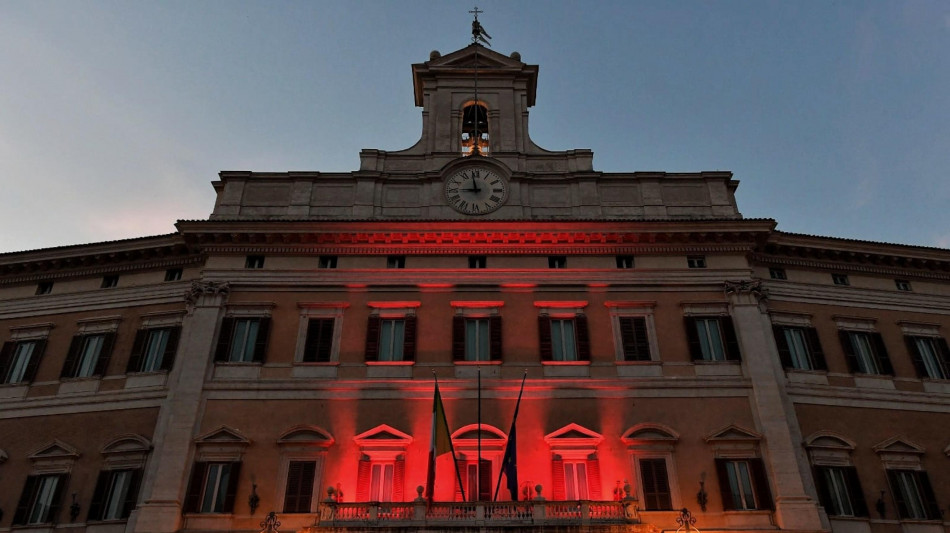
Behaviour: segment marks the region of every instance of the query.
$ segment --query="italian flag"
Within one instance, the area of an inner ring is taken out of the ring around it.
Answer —
[[[431,436],[426,489],[426,496],[430,505],[432,503],[434,490],[436,458],[443,454],[453,451],[450,433],[446,419],[444,408],[437,381],[435,387],[432,417],[432,431]]]

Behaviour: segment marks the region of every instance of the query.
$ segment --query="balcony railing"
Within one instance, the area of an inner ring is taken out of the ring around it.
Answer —
[[[621,501],[555,501],[537,500],[521,502],[440,502],[429,505],[424,501],[391,503],[385,502],[344,503],[336,502],[320,503],[315,527],[386,527],[419,526],[495,526],[576,524],[580,525],[639,524],[637,501],[628,499]]]

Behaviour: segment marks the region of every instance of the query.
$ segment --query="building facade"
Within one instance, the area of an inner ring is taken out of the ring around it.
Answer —
[[[415,105],[422,108],[422,138],[403,151],[363,150],[354,172],[221,172],[210,218],[178,222],[176,234],[0,255],[0,531],[118,533],[258,531],[273,510],[285,531],[438,530],[672,531],[682,527],[727,531],[833,531],[837,533],[942,533],[950,528],[950,397],[950,250],[781,233],[773,220],[742,218],[731,173],[597,172],[589,150],[547,151],[528,136],[528,111],[535,101],[539,67],[475,45],[412,66]],[[448,454],[437,457],[434,493],[425,494],[436,378],[441,391],[459,472]],[[509,495],[501,471],[522,379],[525,386],[516,424],[518,489]]]

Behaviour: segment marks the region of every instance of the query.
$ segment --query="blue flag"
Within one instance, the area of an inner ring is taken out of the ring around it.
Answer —
[[[516,428],[514,423],[511,428],[507,445],[503,460],[502,469],[505,473],[507,486],[511,496],[511,501],[518,501],[518,492],[519,486],[517,472],[517,449]]]

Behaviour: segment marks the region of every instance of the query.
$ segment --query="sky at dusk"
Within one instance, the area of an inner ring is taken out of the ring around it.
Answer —
[[[415,144],[421,134],[421,108],[414,108],[410,65],[426,61],[434,48],[444,54],[469,45],[472,2],[444,1],[92,1],[0,1],[0,253],[174,232],[175,220],[207,218],[214,205],[213,181],[220,170],[287,171],[357,171],[361,148],[400,150]],[[536,106],[530,110],[530,136],[548,150],[593,149],[595,170],[607,172],[730,170],[741,183],[736,196],[743,216],[777,219],[779,231],[950,248],[950,1],[706,0],[592,2],[480,0],[480,20],[499,53],[520,52],[524,62],[540,65]]]

